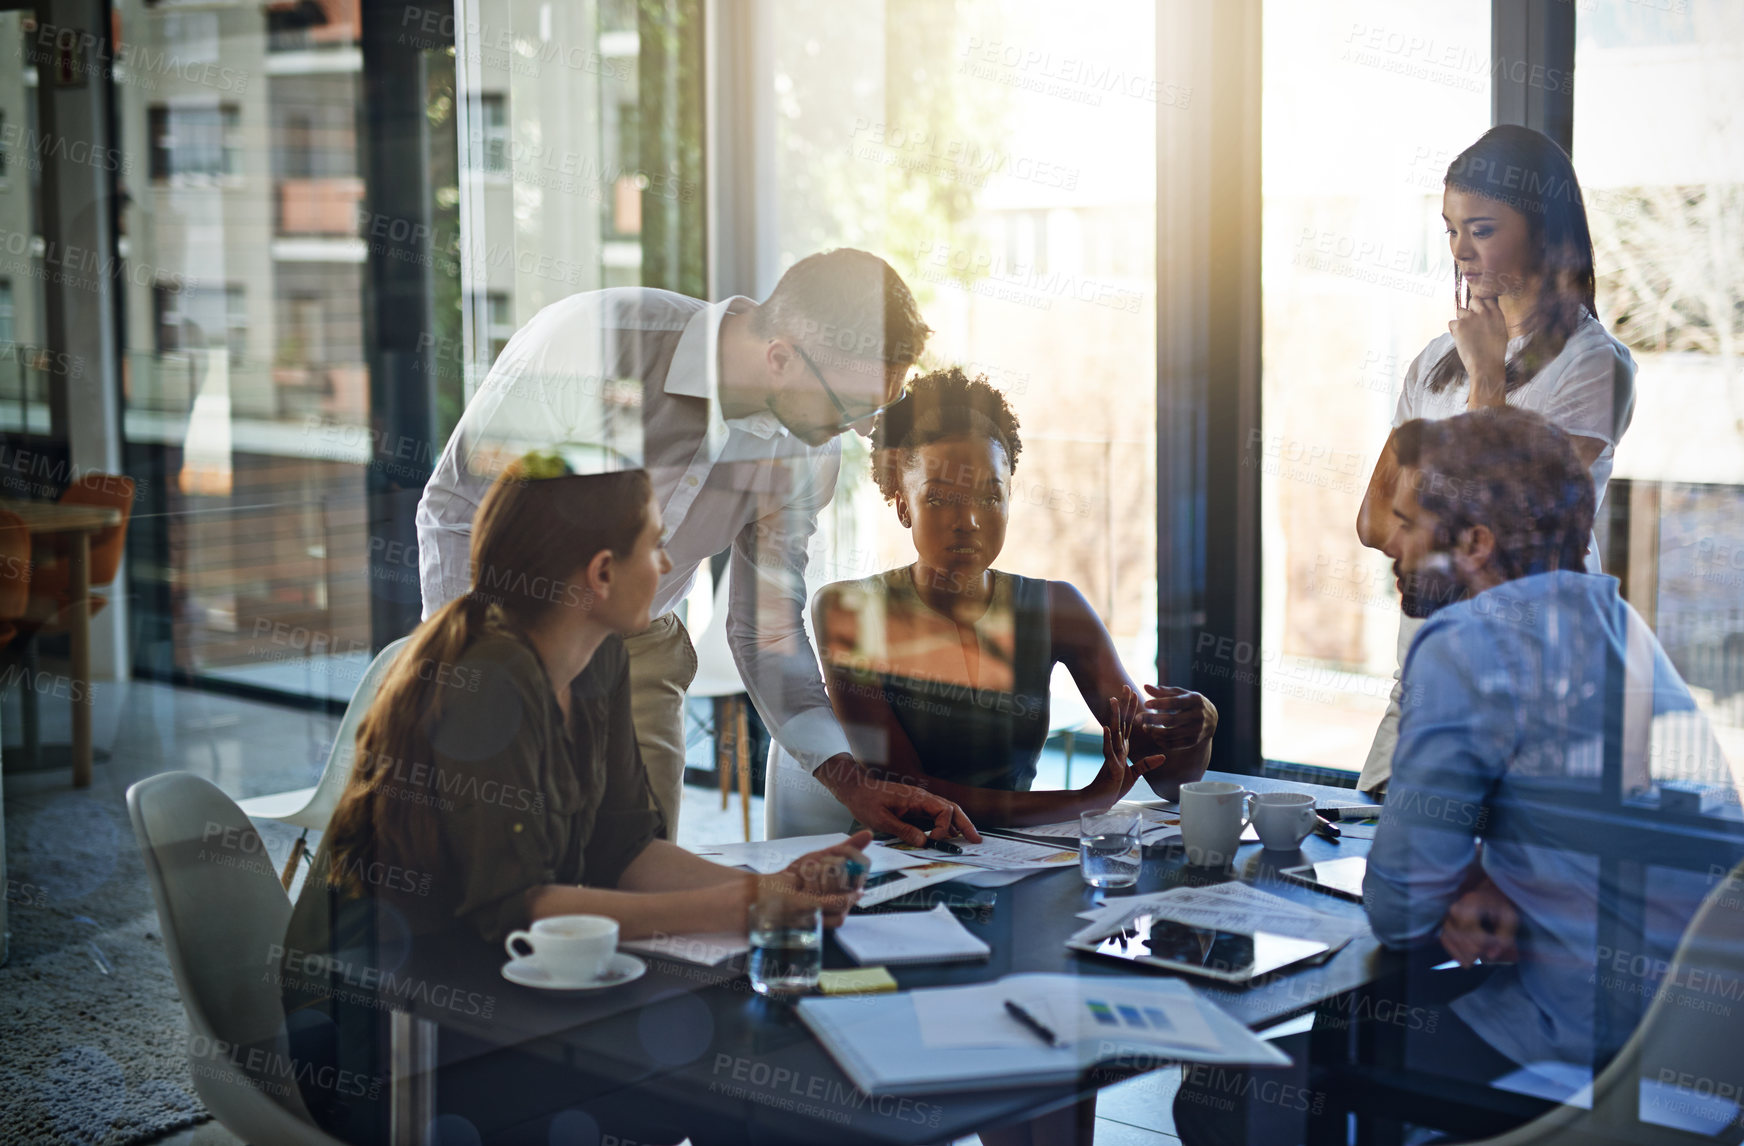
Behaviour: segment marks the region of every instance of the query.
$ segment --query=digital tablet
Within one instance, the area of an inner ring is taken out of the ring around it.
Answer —
[[[1292,938],[1261,930],[1245,933],[1198,926],[1156,917],[1147,912],[1135,915],[1124,928],[1102,939],[1068,943],[1073,949],[1129,963],[1238,984],[1327,954],[1332,950],[1327,943]]]
[[[1360,903],[1363,899],[1362,889],[1366,871],[1366,856],[1353,856],[1333,860],[1279,869],[1279,875],[1303,885]]]

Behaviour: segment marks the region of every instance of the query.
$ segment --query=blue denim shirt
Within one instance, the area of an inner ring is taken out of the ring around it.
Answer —
[[[1609,576],[1559,571],[1512,580],[1438,611],[1420,630],[1403,664],[1403,711],[1393,771],[1364,886],[1365,904],[1374,933],[1390,947],[1432,943],[1480,848],[1484,871],[1520,912],[1519,964],[1499,969],[1483,986],[1453,1003],[1455,1013],[1501,1052],[1522,1063],[1546,1060],[1591,1064],[1595,989],[1599,974],[1610,975],[1616,954],[1597,951],[1598,854],[1604,839],[1561,839],[1531,814],[1575,793],[1601,791],[1608,666],[1627,664],[1624,706],[1640,724],[1652,713],[1651,734],[1625,735],[1624,773],[1626,781],[1664,780],[1668,768],[1709,783],[1730,785],[1729,770],[1680,675]],[[1647,960],[1626,959],[1638,981],[1606,986],[1650,995],[1655,984],[1640,969],[1662,967],[1713,879],[1710,873],[1652,870],[1646,924]],[[1702,745],[1697,752],[1665,750],[1667,729]],[[1738,856],[1715,855],[1714,868],[1724,873]]]

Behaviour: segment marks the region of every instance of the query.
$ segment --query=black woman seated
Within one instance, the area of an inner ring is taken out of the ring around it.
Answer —
[[[1217,719],[1216,709],[1197,692],[1147,685],[1142,705],[1103,622],[1073,585],[993,569],[1006,539],[1013,473],[1022,448],[1016,418],[1000,391],[954,367],[916,379],[907,396],[880,417],[873,438],[873,470],[879,488],[914,541],[915,561],[867,578],[827,585],[814,600],[814,620],[831,699],[859,759],[958,803],[975,823],[991,826],[1054,823],[1117,803],[1142,776],[1159,796],[1176,798],[1180,784],[1204,775]],[[1073,791],[1031,791],[1049,726],[1049,687],[1054,663],[1065,664],[1095,717],[1104,725],[1104,765],[1089,783]]]

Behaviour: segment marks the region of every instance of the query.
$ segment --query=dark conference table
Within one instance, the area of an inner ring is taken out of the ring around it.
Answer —
[[[947,1140],[1048,1112],[1164,1062],[1095,1068],[1076,1084],[943,1094],[902,1099],[860,1094],[787,1004],[758,998],[737,964],[708,967],[644,955],[649,972],[632,983],[594,993],[558,996],[510,984],[499,973],[506,956],[495,946],[466,942],[419,951],[401,979],[419,986],[392,1016],[394,1142],[419,1142],[435,1111],[436,1067],[503,1046],[574,1068],[593,1094],[624,1088],[655,1109],[685,1112],[688,1125],[732,1123],[753,1126],[759,1141],[920,1144]],[[1127,974],[1121,964],[1074,952],[1063,946],[1097,896],[1072,869],[1038,874],[999,889],[991,917],[964,920],[994,951],[986,962],[891,967],[901,989],[980,982],[1015,973]],[[1245,988],[1226,988],[1191,979],[1194,989],[1254,1030],[1262,1030],[1395,972],[1404,962],[1365,933],[1323,965],[1277,974]],[[1351,838],[1335,843],[1310,835],[1299,853],[1264,852],[1257,843],[1243,845],[1232,867],[1221,873],[1189,868],[1177,843],[1146,856],[1136,893],[1242,877],[1270,892],[1336,914],[1361,917],[1361,905],[1275,878],[1276,867],[1367,853],[1370,841]],[[1321,804],[1368,803],[1353,790],[1210,772],[1256,791],[1291,790],[1312,793]],[[825,947],[825,967],[854,967],[831,937]],[[461,1034],[465,1050],[444,1048],[444,1032]],[[552,1095],[551,1111],[585,1095]]]

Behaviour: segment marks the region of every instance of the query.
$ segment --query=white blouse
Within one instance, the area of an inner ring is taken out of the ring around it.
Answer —
[[[1630,424],[1633,414],[1635,365],[1629,350],[1590,313],[1569,337],[1560,353],[1523,385],[1506,395],[1506,405],[1535,411],[1570,434],[1604,441],[1605,447],[1590,466],[1598,509],[1602,504],[1614,464],[1615,447]],[[1432,340],[1408,367],[1393,421],[1395,427],[1415,418],[1438,420],[1467,412],[1470,378],[1465,375],[1436,394],[1428,391],[1427,379],[1444,354],[1454,349],[1452,333],[1445,333]],[[1512,361],[1527,341],[1524,336],[1509,340],[1506,354]],[[1599,571],[1597,545],[1589,557],[1589,571]]]

